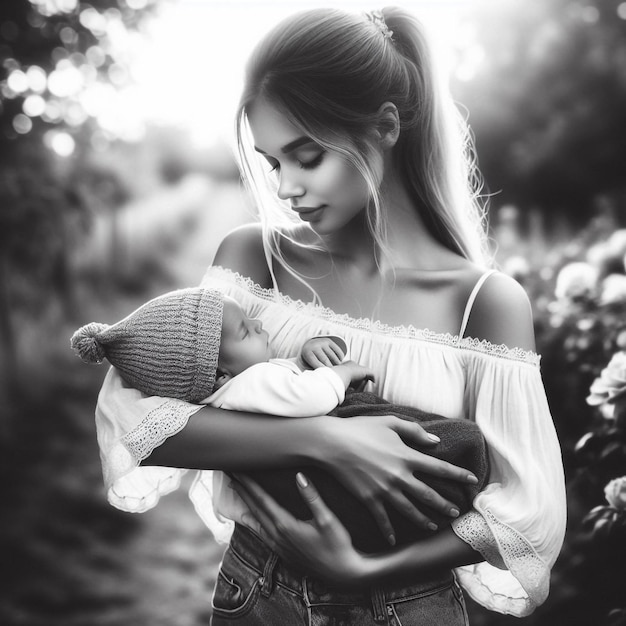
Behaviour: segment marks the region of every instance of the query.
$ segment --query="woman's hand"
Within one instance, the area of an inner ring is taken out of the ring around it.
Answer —
[[[428,434],[419,424],[391,416],[362,416],[345,419],[329,417],[325,418],[322,426],[325,430],[325,444],[321,461],[326,469],[331,472],[353,493],[365,503],[390,545],[395,545],[395,534],[384,505],[388,503],[416,524],[434,531],[437,527],[413,502],[422,502],[432,508],[452,517],[460,515],[456,505],[442,497],[433,489],[412,474],[417,471],[466,483],[477,483],[477,478],[469,471],[414,449],[410,444],[416,447],[433,447],[439,442],[438,437]]]
[[[304,564],[309,573],[316,575],[331,583],[345,586],[361,584],[367,573],[367,558],[353,547],[349,534],[338,519],[325,504],[317,491],[304,475],[300,473],[296,476],[298,487],[314,518],[309,521],[298,520],[278,504],[253,480],[243,475],[235,475],[234,487],[250,509],[255,519],[250,525],[254,528],[267,544],[287,562],[300,567]]]

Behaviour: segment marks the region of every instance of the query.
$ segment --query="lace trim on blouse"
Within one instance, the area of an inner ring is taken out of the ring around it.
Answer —
[[[358,330],[401,338],[412,339],[471,351],[508,360],[520,362],[539,367],[541,357],[537,353],[517,348],[511,348],[503,344],[494,344],[489,341],[445,333],[439,333],[424,329],[418,329],[411,325],[394,326],[365,318],[354,318],[346,314],[337,313],[325,306],[292,298],[272,288],[264,288],[248,277],[221,266],[210,266],[205,274],[202,284],[211,279],[220,278],[245,290],[255,297],[268,302],[277,302],[299,313],[303,313],[330,322]]]
[[[120,440],[138,463],[148,457],[154,449],[163,443],[171,436],[181,431],[186,425],[190,416],[197,412],[199,406],[172,399],[168,399],[153,410],[133,429],[124,435]]]
[[[546,564],[538,555],[531,544],[516,530],[498,520],[488,509],[485,514],[490,526],[494,531],[498,544],[500,552],[510,571],[520,582],[531,598],[538,604],[543,602],[548,593],[549,577],[550,568]]]
[[[483,516],[475,511],[471,511],[452,523],[452,527],[455,533],[475,550],[482,554],[487,562],[499,569],[508,569],[520,583],[534,604],[539,605],[544,601],[548,594],[550,568],[536,552],[531,544],[514,529],[498,520],[490,511],[486,510]]]
[[[506,569],[506,566],[498,550],[492,533],[485,519],[477,511],[471,511],[452,522],[452,528],[455,533],[475,550],[484,556],[485,560],[499,569]]]

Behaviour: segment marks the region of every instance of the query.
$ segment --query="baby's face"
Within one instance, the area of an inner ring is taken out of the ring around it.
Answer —
[[[269,339],[268,333],[264,330],[260,321],[249,318],[244,312],[239,304],[232,298],[224,297],[224,305],[221,340],[219,356],[219,368],[227,370],[234,377],[249,367],[255,364],[268,361],[272,356],[268,345]]]

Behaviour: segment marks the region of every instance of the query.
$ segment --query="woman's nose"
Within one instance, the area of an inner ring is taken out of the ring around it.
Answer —
[[[304,189],[301,183],[297,181],[296,177],[283,168],[279,175],[278,197],[283,200],[288,200],[295,197],[301,197],[304,193]]]

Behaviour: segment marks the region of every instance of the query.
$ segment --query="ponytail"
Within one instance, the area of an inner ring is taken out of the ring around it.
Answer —
[[[401,132],[394,154],[396,166],[415,204],[423,209],[421,216],[432,235],[448,248],[468,259],[482,265],[487,265],[489,256],[486,232],[486,208],[481,198],[482,181],[477,166],[474,145],[469,129],[452,99],[432,56],[432,47],[421,24],[410,14],[399,8],[390,7],[383,10],[386,24],[393,33],[395,47],[405,66],[408,94],[406,110],[400,110]]]

